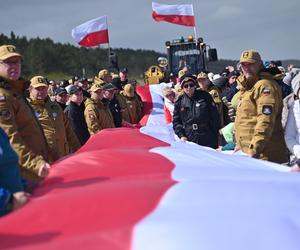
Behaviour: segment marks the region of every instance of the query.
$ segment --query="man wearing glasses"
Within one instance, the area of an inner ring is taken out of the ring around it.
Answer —
[[[21,173],[23,177],[32,182],[32,184],[39,181],[43,177],[47,176],[49,171],[48,156],[49,152],[46,140],[42,130],[33,112],[25,98],[24,93],[28,86],[28,83],[20,78],[21,72],[21,55],[16,52],[15,46],[11,45],[0,46],[0,127],[5,131],[9,138],[11,144],[13,148],[19,156],[19,164],[21,167]]]
[[[196,78],[192,74],[187,74],[181,77],[181,87],[183,90],[183,95],[179,96],[175,104],[174,108],[173,125],[175,133],[182,141],[190,141],[203,146],[207,146],[213,148],[218,148],[218,131],[220,127],[219,115],[215,104],[210,94],[202,90],[198,90]]]

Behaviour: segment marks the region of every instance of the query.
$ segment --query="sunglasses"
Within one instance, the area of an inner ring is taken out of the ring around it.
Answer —
[[[183,88],[190,88],[188,87],[192,88],[195,87],[195,84],[194,84],[190,83],[192,84],[187,84],[183,85]]]

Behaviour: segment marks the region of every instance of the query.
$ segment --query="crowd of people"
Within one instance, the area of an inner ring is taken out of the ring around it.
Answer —
[[[219,75],[211,72],[201,72],[196,75],[190,74],[188,67],[179,71],[177,80],[170,77],[171,89],[170,85],[164,89],[166,122],[172,122],[175,133],[182,141],[191,141],[200,145],[211,147],[220,150],[229,150],[240,151],[251,157],[270,161],[282,164],[292,165],[291,171],[299,171],[300,141],[299,135],[300,131],[299,90],[300,78],[299,69],[289,64],[286,72],[279,61],[263,62],[259,53],[252,50],[247,50],[242,52],[239,63],[236,68],[228,65]]]
[[[77,151],[89,138],[105,128],[136,127],[142,117],[142,101],[136,90],[136,81],[128,81],[128,68],[123,69],[118,73],[112,73],[102,68],[97,75],[91,79],[75,77],[69,80],[54,81],[40,75],[32,77],[29,82],[21,78],[21,56],[13,45],[2,45],[0,49],[0,215],[3,215],[26,204],[32,191],[49,173],[50,165],[54,162]],[[292,161],[296,163],[291,170],[299,172],[298,158],[300,158],[300,106],[299,102],[300,70],[293,65],[289,65],[287,71],[276,61],[264,65],[258,51],[248,50],[242,53],[238,67],[228,66],[219,75],[208,72],[199,72],[194,76],[186,66],[176,74],[169,73],[167,87],[163,89],[166,123],[173,123],[174,132],[182,142],[189,141],[219,150],[228,150],[241,151],[251,157],[285,164]]]
[[[128,127],[136,127],[142,116],[142,102],[136,91],[136,81],[128,81],[128,69],[124,68],[118,74],[112,73],[105,69],[100,70],[98,74],[90,81],[86,78],[73,77],[71,80],[54,81],[40,75],[32,77],[29,82],[21,78],[21,56],[13,45],[2,45],[0,49],[0,215],[23,206],[28,200],[30,194],[37,184],[49,174],[50,164],[78,150],[92,136],[105,128]]]

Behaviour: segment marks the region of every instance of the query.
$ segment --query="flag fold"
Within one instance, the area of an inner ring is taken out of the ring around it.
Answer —
[[[169,5],[154,3],[152,3],[152,11],[153,9],[152,15],[153,19],[158,22],[162,21],[180,25],[189,26],[195,27],[195,21],[193,9],[193,5],[191,4],[173,5]]]
[[[109,43],[108,29],[107,20],[107,16],[102,16],[100,17],[99,17],[84,23],[72,29],[72,36],[77,43],[82,46],[87,47],[91,47],[96,46],[102,44]]]

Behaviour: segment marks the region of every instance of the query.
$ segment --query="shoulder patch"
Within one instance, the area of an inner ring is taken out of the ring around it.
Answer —
[[[219,96],[217,92],[213,92],[213,97],[218,98]]]
[[[273,111],[273,107],[269,105],[263,105],[262,109],[262,113],[266,115],[271,115]]]
[[[6,96],[0,96],[0,103],[6,102]]]

